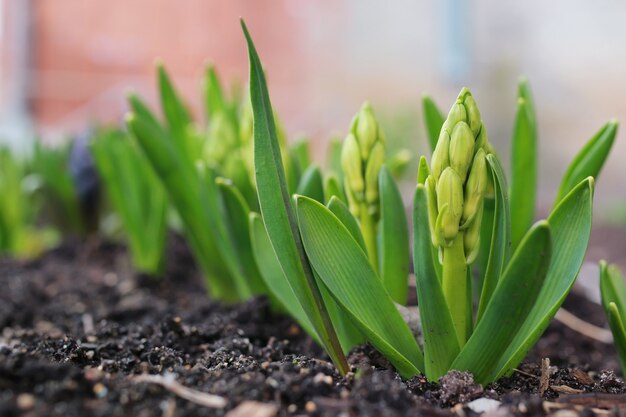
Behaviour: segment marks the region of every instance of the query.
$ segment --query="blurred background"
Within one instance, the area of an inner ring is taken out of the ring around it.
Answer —
[[[267,70],[272,98],[291,139],[302,133],[314,138],[316,151],[321,154],[330,136],[344,134],[363,100],[371,101],[389,137],[424,153],[426,144],[420,109],[421,94],[431,93],[443,109],[447,109],[463,84],[471,89],[482,111],[491,139],[508,165],[509,144],[515,107],[516,83],[521,74],[530,79],[539,116],[541,167],[540,206],[548,209],[566,165],[587,139],[612,117],[626,122],[626,2],[611,0],[591,2],[571,0],[508,2],[493,0],[394,1],[356,0],[228,0],[0,0],[0,142],[27,149],[36,136],[49,143],[59,143],[96,122],[120,123],[126,110],[125,95],[131,89],[156,104],[154,62],[161,59],[197,116],[201,118],[199,84],[206,62],[214,62],[224,80],[245,82],[247,75],[247,53],[238,18],[245,18]],[[599,211],[608,218],[626,216],[626,167],[622,161],[626,150],[621,133],[603,173],[596,193]]]

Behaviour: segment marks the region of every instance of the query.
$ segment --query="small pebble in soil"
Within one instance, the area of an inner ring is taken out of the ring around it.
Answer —
[[[18,408],[23,411],[27,411],[32,409],[34,407],[35,403],[35,398],[32,394],[26,393],[24,393],[17,396],[16,401]]]

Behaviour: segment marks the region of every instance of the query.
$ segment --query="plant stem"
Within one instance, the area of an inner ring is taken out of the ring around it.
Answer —
[[[467,270],[463,240],[463,232],[459,232],[457,236],[450,247],[443,247],[442,284],[444,295],[448,305],[456,331],[458,341],[461,348],[463,347],[469,336],[468,315],[469,308]]]
[[[366,248],[368,257],[371,265],[376,272],[379,274],[377,248],[377,242],[376,225],[372,216],[368,212],[367,204],[361,204],[360,214],[361,212],[360,221],[360,225]]]

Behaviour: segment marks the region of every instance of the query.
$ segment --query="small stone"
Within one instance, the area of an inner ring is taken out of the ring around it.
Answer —
[[[300,333],[300,329],[297,325],[293,324],[288,328],[287,334],[290,336],[298,336]]]
[[[100,383],[96,383],[93,387],[93,391],[97,398],[103,398],[108,394],[108,390],[104,384]]]
[[[35,403],[35,398],[32,394],[26,393],[24,393],[17,396],[16,402],[19,409],[23,411],[31,410],[34,407]]]
[[[331,385],[333,382],[332,377],[323,373],[320,372],[314,376],[313,382],[316,384],[321,384],[323,383],[327,385]]]
[[[492,411],[498,408],[502,403],[499,401],[482,397],[484,398],[479,398],[468,403],[467,406],[469,408],[473,411],[477,413],[482,413]]]
[[[291,404],[287,407],[287,411],[290,413],[295,413],[297,410],[297,406],[295,404]]]
[[[261,368],[265,370],[266,370],[270,367],[270,363],[267,361],[265,361],[261,363]]]
[[[304,408],[307,413],[311,413],[315,412],[317,408],[315,403],[312,401],[307,401]]]

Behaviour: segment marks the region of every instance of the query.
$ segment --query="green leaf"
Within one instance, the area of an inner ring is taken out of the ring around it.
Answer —
[[[618,125],[617,121],[611,120],[600,129],[585,145],[572,161],[564,174],[555,203],[555,207],[575,186],[588,177],[592,177],[597,178],[611,149],[617,133]]]
[[[305,138],[298,140],[290,149],[290,152],[292,159],[297,167],[299,173],[303,174],[311,165],[310,146],[309,140]]]
[[[219,177],[215,179],[219,188],[225,209],[222,218],[226,220],[227,227],[234,244],[233,246],[235,250],[244,275],[246,277],[249,288],[253,294],[267,294],[267,289],[258,269],[252,251],[248,218],[250,214],[250,210],[243,196],[237,188],[229,180]]]
[[[621,366],[623,375],[626,375],[626,330],[624,326],[623,320],[619,313],[617,305],[614,303],[610,303],[608,307],[607,314],[609,323],[614,339],[614,343],[617,351]]]
[[[476,321],[477,324],[482,317],[494,292],[508,256],[509,244],[511,232],[511,224],[509,212],[509,203],[506,191],[506,180],[502,168],[498,159],[495,155],[491,154],[486,157],[491,173],[494,186],[494,193],[495,197],[494,206],[491,237],[488,256],[482,285],[482,289]]]
[[[194,161],[197,157],[196,149],[193,143],[194,138],[189,135],[188,129],[191,124],[191,118],[188,112],[173,86],[169,77],[163,65],[158,63],[157,67],[158,79],[160,92],[161,104],[166,121],[178,148],[189,161]]]
[[[228,301],[239,301],[241,297],[225,265],[224,260],[216,244],[215,236],[205,207],[202,203],[204,190],[197,172],[191,164],[185,163],[184,159],[174,145],[171,135],[160,126],[146,108],[137,98],[131,97],[130,102],[134,112],[127,117],[128,129],[133,133],[155,171],[161,180],[169,196],[172,203],[176,208],[185,226],[185,234],[190,243],[196,259],[204,274],[211,293],[214,297]]]
[[[259,268],[261,275],[271,294],[277,298],[283,308],[293,317],[309,336],[311,336],[317,343],[321,345],[319,338],[313,326],[307,316],[293,291],[277,257],[272,246],[261,217],[258,213],[251,212],[249,216],[249,227],[251,244],[255,261]]]
[[[220,81],[214,66],[213,65],[209,65],[206,70],[205,77],[203,83],[205,111],[206,111],[207,119],[210,120],[212,116],[218,112],[223,111],[227,108],[226,99],[225,99]]]
[[[537,189],[537,135],[534,124],[533,108],[524,98],[518,97],[516,118],[512,141],[510,203],[511,217],[511,233],[512,249],[515,249],[533,222]]]
[[[408,278],[410,264],[408,225],[406,217],[404,204],[399,190],[390,172],[383,165],[379,174],[379,190],[381,215],[379,225],[379,254],[380,276],[384,286],[388,293],[394,301],[402,305],[406,305],[408,298]]]
[[[129,136],[120,131],[112,130],[101,133],[96,140],[90,143],[90,149],[109,198],[124,227],[130,249],[134,267],[141,272],[157,275],[162,271],[165,247],[167,199],[161,184],[144,156]]]
[[[420,183],[416,189],[413,202],[413,259],[415,271],[417,294],[424,341],[425,374],[429,380],[435,381],[450,370],[450,366],[460,350],[453,321],[444,296],[432,257],[432,247],[428,222],[427,198],[424,185]]]
[[[450,367],[453,369],[472,372],[477,382],[485,384],[496,380],[499,374],[499,362],[508,359],[506,352],[512,338],[519,334],[528,314],[533,307],[546,277],[551,257],[551,233],[549,224],[544,220],[535,224],[523,239],[507,267],[485,311],[483,318],[477,325],[474,332],[461,352]]]
[[[422,155],[419,161],[417,179],[417,183],[423,185],[425,184],[427,178],[431,173],[425,156]],[[442,270],[442,266],[439,260],[439,248],[432,245],[430,245],[431,251],[432,260],[432,264],[439,280],[441,283]],[[428,220],[428,217],[425,218]]]
[[[337,217],[348,230],[352,236],[365,253],[367,253],[366,246],[358,222],[349,210],[346,204],[341,200],[334,196],[333,195],[327,205],[328,209]]]
[[[430,170],[426,158],[423,154],[420,158],[418,167],[417,182],[419,184],[425,184],[425,182],[427,178],[430,174]]]
[[[533,130],[537,131],[536,113],[533,96],[530,87],[528,80],[524,76],[519,80],[518,87],[518,97],[523,99],[527,103],[527,107],[531,110],[529,111],[531,125]]]
[[[422,98],[424,121],[431,151],[434,152],[439,136],[442,127],[445,120],[445,116],[437,106],[431,97],[426,95]]]
[[[325,349],[342,374],[346,374],[349,368],[311,268],[304,251],[298,230],[295,212],[289,195],[276,127],[262,65],[245,24],[242,19],[241,24],[247,41],[250,65],[250,93],[254,119],[253,123],[254,141],[254,160],[259,203],[268,236],[290,285],[298,300],[317,333]]]
[[[498,378],[508,373],[523,360],[525,356],[538,340],[561,305],[574,283],[584,259],[590,235],[592,220],[592,202],[594,183],[593,178],[589,177],[577,185],[556,207],[547,220],[552,231],[553,243],[552,258],[545,282],[537,298],[534,306],[521,329],[512,341],[505,355],[503,355],[499,365]]]
[[[606,262],[601,261],[599,266],[600,270],[600,285],[602,301],[608,320],[611,331],[613,335],[614,344],[618,354],[622,370],[622,374],[626,376],[626,330],[623,322],[626,317],[625,313],[626,309],[626,285],[624,278],[619,269],[615,265],[607,266]]]
[[[384,288],[380,279],[372,268],[366,255],[356,242],[348,230],[326,207],[307,197],[299,196],[296,201],[299,224],[306,252],[314,269],[340,306],[349,314],[355,324],[372,344],[377,349],[394,365],[402,376],[409,377],[417,374],[424,364],[422,354],[411,332]]]
[[[316,165],[310,165],[303,173],[297,189],[297,194],[308,196],[324,204],[324,189],[322,177],[320,170]]]
[[[201,193],[199,202],[206,213],[209,226],[214,234],[213,237],[217,243],[217,248],[229,271],[234,281],[240,296],[244,299],[249,298],[252,294],[251,287],[246,278],[244,268],[237,255],[236,242],[234,236],[230,234],[223,220],[224,214],[220,191],[216,183],[217,173],[212,169],[207,167],[201,175],[201,180],[203,188]]]
[[[329,174],[326,178],[324,190],[325,202],[329,202],[333,196],[345,202],[346,198],[341,185],[338,179],[334,174]]]
[[[623,276],[617,266],[613,265],[607,266],[606,262],[602,261],[600,263],[600,287],[602,298],[602,300],[605,310],[608,310],[609,303],[615,303],[621,316],[626,318],[626,283]]]

